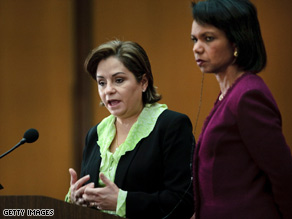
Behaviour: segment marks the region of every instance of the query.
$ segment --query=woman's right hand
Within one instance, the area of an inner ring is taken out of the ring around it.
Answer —
[[[72,203],[83,206],[87,206],[89,204],[85,202],[82,196],[83,196],[85,188],[90,187],[90,188],[94,188],[94,183],[86,184],[88,185],[83,186],[90,178],[89,174],[77,180],[77,175],[76,171],[72,168],[71,169],[70,167],[69,172],[71,176],[70,187],[71,194],[70,192],[70,199],[71,203]]]

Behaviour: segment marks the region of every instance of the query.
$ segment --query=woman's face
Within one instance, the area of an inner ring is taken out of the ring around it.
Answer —
[[[203,73],[222,73],[226,72],[229,67],[233,64],[234,60],[234,47],[227,38],[224,32],[216,27],[209,25],[202,25],[198,24],[194,19],[192,26],[191,37],[194,42],[193,50],[194,54],[197,64]]]
[[[148,82],[144,74],[142,81],[138,83],[133,73],[128,70],[117,58],[112,56],[100,61],[97,67],[96,76],[98,87],[99,94],[101,99],[105,106],[111,114],[117,117],[123,119],[138,116],[143,109],[142,92],[148,87]]]

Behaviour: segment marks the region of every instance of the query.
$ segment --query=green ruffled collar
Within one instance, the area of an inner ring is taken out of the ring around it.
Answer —
[[[156,104],[146,104],[144,108],[139,116],[137,121],[133,125],[130,130],[128,135],[124,143],[120,145],[113,155],[115,158],[119,158],[127,152],[133,150],[136,146],[139,141],[144,138],[148,136],[152,131],[160,114],[167,109],[167,105],[155,103]],[[116,131],[115,124],[116,117],[111,115],[102,120],[102,121],[97,127],[98,140],[97,143],[100,147],[101,157],[104,158],[109,150],[108,150],[115,136]]]

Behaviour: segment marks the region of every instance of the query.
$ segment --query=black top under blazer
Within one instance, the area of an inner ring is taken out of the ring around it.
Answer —
[[[171,212],[172,212],[167,218],[177,218],[182,219],[191,217],[194,211],[194,203],[190,168],[192,148],[195,143],[192,131],[192,125],[190,120],[186,115],[169,110],[164,110],[158,118],[155,127],[148,137],[141,139],[134,150],[127,152],[120,160],[116,171],[115,184],[120,188],[128,192],[126,200],[126,217],[131,219],[134,218],[140,219],[145,218],[151,219],[158,218],[163,218]],[[87,183],[93,182],[98,186],[100,163],[101,165],[100,148],[97,144],[97,124],[89,130],[86,139],[86,144],[83,153],[83,157],[81,169],[81,177],[90,174],[90,181]]]

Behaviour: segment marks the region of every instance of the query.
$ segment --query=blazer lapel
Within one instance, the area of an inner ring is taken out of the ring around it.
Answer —
[[[140,147],[141,143],[141,140],[137,145],[134,150],[126,152],[127,153],[123,156],[121,158],[119,162],[117,167],[115,179],[115,183],[119,188],[123,188],[123,184],[128,171],[128,169],[131,164],[131,163]]]

